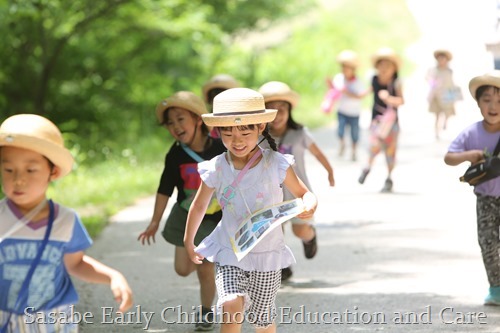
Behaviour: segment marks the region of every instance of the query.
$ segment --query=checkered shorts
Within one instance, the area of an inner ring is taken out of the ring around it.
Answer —
[[[216,284],[218,295],[217,307],[224,322],[224,314],[222,306],[225,302],[232,300],[238,296],[244,296],[245,319],[254,326],[258,328],[266,328],[271,325],[276,317],[276,308],[275,301],[281,282],[281,270],[265,272],[251,271],[246,271],[234,266],[221,266],[216,264]]]

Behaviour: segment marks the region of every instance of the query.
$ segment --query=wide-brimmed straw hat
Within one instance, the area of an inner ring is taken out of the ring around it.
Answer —
[[[66,175],[71,171],[74,159],[69,150],[64,147],[64,141],[61,133],[57,127],[49,120],[41,116],[33,114],[19,114],[7,118],[0,126],[0,146],[10,146],[34,151],[44,156],[60,169],[60,173],[57,178],[60,178]]]
[[[374,67],[376,67],[377,63],[382,60],[387,60],[393,62],[396,67],[396,70],[400,69],[401,61],[399,57],[392,48],[386,47],[385,47],[378,49],[372,56],[372,62]]]
[[[158,104],[156,108],[156,115],[159,122],[163,123],[164,112],[169,108],[176,107],[182,108],[191,112],[199,116],[208,113],[206,106],[201,98],[195,94],[189,91],[178,91],[171,96],[165,99]]]
[[[473,98],[476,100],[476,92],[479,87],[484,86],[493,86],[499,88],[500,88],[500,70],[494,70],[483,75],[472,78],[469,83],[469,90]]]
[[[343,50],[338,54],[337,58],[337,62],[342,65],[343,64],[350,67],[354,68],[358,67],[359,63],[358,57],[357,53],[351,50]]]
[[[218,127],[233,126],[267,123],[273,121],[278,110],[272,109],[265,109],[264,97],[257,91],[247,88],[232,88],[224,91],[219,94],[214,98],[213,109],[213,113],[201,115],[206,125]]]
[[[436,61],[439,55],[443,55],[448,59],[446,60],[451,61],[452,57],[452,53],[449,51],[445,49],[436,49],[433,54]]]
[[[271,81],[264,84],[259,88],[259,92],[263,95],[265,103],[276,101],[284,101],[289,103],[293,109],[298,103],[299,99],[299,94],[292,90],[286,83],[278,81]]]
[[[240,87],[240,83],[230,75],[226,74],[217,74],[209,79],[202,87],[202,93],[206,103],[208,100],[208,94],[210,90],[215,89],[222,89],[226,90],[227,89]]]

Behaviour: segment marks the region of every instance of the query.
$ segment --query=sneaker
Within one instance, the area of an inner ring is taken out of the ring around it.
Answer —
[[[318,249],[317,243],[316,232],[314,228],[313,229],[315,233],[313,239],[308,242],[303,242],[304,252],[306,258],[309,259],[313,258],[316,254]]]
[[[291,271],[291,266],[284,268],[281,271],[281,280],[282,282],[288,280],[293,274],[292,269]]]
[[[358,180],[358,181],[360,184],[364,184],[366,178],[370,171],[370,169],[363,169],[363,170]]]
[[[500,306],[500,287],[490,287],[489,290],[489,292],[487,296],[484,301],[484,305],[489,305]]]
[[[393,185],[393,181],[389,178],[388,177],[385,181],[384,186],[381,191],[383,193],[387,193],[392,191]]]
[[[199,312],[196,316],[195,330],[193,330],[197,332],[204,331],[212,331],[214,328],[214,314],[212,310],[208,308],[202,307],[201,320]]]

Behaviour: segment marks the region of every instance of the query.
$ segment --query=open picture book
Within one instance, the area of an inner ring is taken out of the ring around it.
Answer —
[[[296,216],[304,211],[304,205],[301,198],[296,198],[296,199],[285,201],[280,203],[260,210],[247,217],[239,226],[235,234],[230,239],[234,251],[239,261],[259,243],[270,231],[279,226],[284,222]]]

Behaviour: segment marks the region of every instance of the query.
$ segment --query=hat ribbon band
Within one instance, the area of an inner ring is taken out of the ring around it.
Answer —
[[[213,116],[232,116],[241,115],[252,114],[256,114],[265,113],[266,110],[264,109],[262,110],[247,111],[231,112],[226,112],[218,114],[219,113],[213,113]]]

